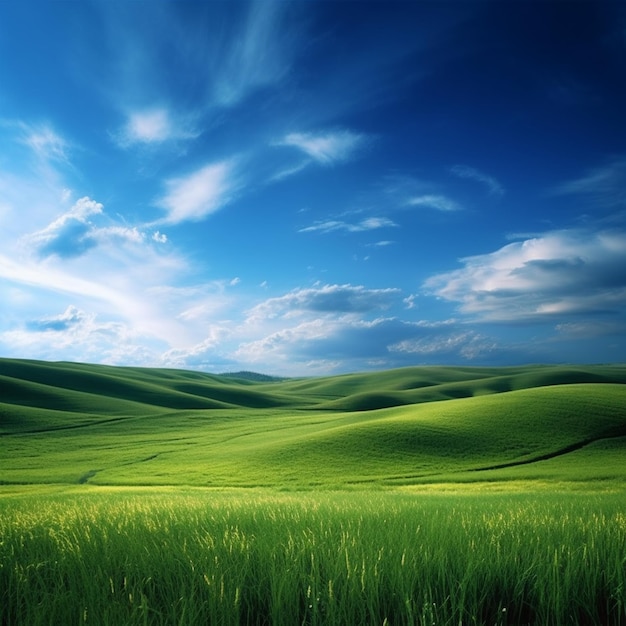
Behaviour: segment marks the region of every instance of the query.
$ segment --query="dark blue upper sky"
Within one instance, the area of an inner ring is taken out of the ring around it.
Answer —
[[[453,2],[282,0],[188,2],[0,0],[0,356],[228,370],[249,369],[288,375],[320,374],[418,364],[490,364],[623,361],[626,347],[626,11],[624,2],[580,1]]]

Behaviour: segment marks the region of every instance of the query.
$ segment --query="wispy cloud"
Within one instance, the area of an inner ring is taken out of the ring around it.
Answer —
[[[90,280],[49,264],[43,265],[38,262],[23,260],[18,261],[4,255],[0,255],[0,277],[16,284],[34,288],[53,291],[57,293],[78,295],[98,300],[106,301],[116,306],[121,306],[125,304],[124,300],[125,296],[112,287],[98,280]]]
[[[409,199],[405,204],[409,206],[424,207],[433,209],[444,212],[453,212],[462,210],[463,208],[459,203],[443,195],[431,194],[426,194],[424,195],[416,196]]]
[[[48,125],[41,125],[35,126],[19,123],[22,134],[21,140],[24,145],[28,146],[37,157],[43,161],[69,162],[68,152],[69,148],[69,143],[52,128]]]
[[[238,188],[235,170],[235,163],[232,159],[206,165],[184,177],[170,179],[166,184],[168,191],[162,198],[158,200],[157,205],[166,210],[167,216],[163,219],[163,223],[175,224],[186,221],[199,221],[218,210],[231,201]]]
[[[364,135],[345,130],[339,130],[316,133],[290,133],[274,145],[290,146],[299,149],[320,164],[328,165],[347,160],[352,157],[357,150],[365,145],[367,139]]]
[[[236,28],[229,47],[221,52],[222,61],[217,70],[214,85],[214,97],[217,104],[224,106],[231,106],[236,104],[252,91],[260,87],[279,82],[289,71],[297,38],[297,30],[292,22],[292,29],[284,28],[284,21],[288,3],[253,0],[249,4],[247,16]]]
[[[106,2],[97,2],[100,31],[113,55],[109,66],[101,78],[98,87],[105,91],[120,111],[147,109],[151,103],[167,100],[172,109],[183,115],[195,117],[214,114],[217,110],[234,108],[257,90],[280,83],[288,74],[303,40],[296,16],[299,9],[291,3],[251,0],[224,8],[221,3],[210,2],[199,5],[181,5],[177,3],[158,3],[148,7],[134,3],[116,6]],[[154,128],[139,131],[139,136],[153,135]],[[175,67],[177,71],[163,71],[164,66]],[[158,126],[158,118],[151,122]]]
[[[346,231],[351,233],[368,231],[392,227],[397,227],[397,224],[388,218],[380,217],[370,217],[355,223],[351,223],[339,220],[330,220],[316,223],[310,226],[299,229],[300,233],[309,232],[316,232],[327,233],[335,231]]]
[[[505,192],[504,188],[495,178],[469,166],[461,165],[456,165],[450,168],[451,173],[460,178],[473,180],[482,184],[486,187],[490,195],[497,196],[502,196]]]
[[[439,297],[459,304],[462,312],[487,320],[539,320],[551,316],[584,315],[623,315],[626,304],[626,234],[620,231],[595,232],[578,230],[548,232],[539,237],[509,244],[492,253],[465,258],[461,269],[434,276],[426,281],[425,287]]]
[[[305,169],[305,168],[313,162],[309,159],[305,159],[307,160],[302,161],[296,165],[282,168],[277,173],[270,177],[269,182],[278,182],[296,174]]]
[[[599,208],[624,208],[624,191],[626,187],[626,158],[622,157],[614,160],[602,166],[590,170],[582,177],[561,184],[554,188],[553,193],[557,195],[582,195],[591,200]]]

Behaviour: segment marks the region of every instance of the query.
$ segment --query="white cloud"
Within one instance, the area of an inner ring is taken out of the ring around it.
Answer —
[[[200,342],[217,310],[215,294],[169,299],[158,287],[176,284],[189,268],[172,246],[162,246],[168,238],[153,226],[127,224],[122,216],[107,214],[103,205],[92,198],[76,196],[61,169],[67,155],[67,143],[51,132],[29,132],[35,127],[13,123],[0,127],[10,138],[13,150],[1,157],[0,186],[2,228],[0,234],[0,302],[4,324],[0,332],[0,346],[4,355],[100,362],[161,364],[158,357],[171,348],[183,350]],[[202,297],[214,307],[190,323],[181,313],[201,304]],[[185,185],[170,189],[184,196]],[[3,170],[5,160],[15,173]],[[16,154],[19,158],[8,158],[8,154]],[[194,190],[188,187],[190,197]]]
[[[144,243],[146,239],[145,234],[136,227],[111,226],[97,229],[93,232],[94,239],[107,242],[111,240],[120,240],[135,244],[140,244]]]
[[[346,130],[338,130],[319,133],[290,133],[275,145],[291,146],[297,148],[319,163],[329,165],[349,159],[357,149],[363,146],[365,142],[365,136]]]
[[[315,344],[330,340],[339,333],[346,323],[341,319],[327,318],[318,318],[302,321],[289,327],[283,327],[260,338],[247,342],[242,342],[233,354],[233,358],[241,362],[255,365],[271,361],[277,373],[287,372],[293,376],[295,371],[299,373],[310,372],[310,361],[319,361],[322,357],[311,357],[305,353],[301,354],[303,345]]]
[[[402,353],[410,355],[430,356],[435,355],[439,358],[452,354],[471,360],[497,349],[496,343],[471,330],[435,334],[424,337],[406,339],[389,346],[389,351],[393,353]]]
[[[167,291],[160,289],[161,285],[167,285],[178,277],[184,268],[176,257],[158,254],[148,246],[131,244],[131,248],[115,245],[99,248],[91,255],[78,260],[51,258],[39,262],[24,257],[16,260],[0,254],[0,288],[3,292],[12,287],[21,291],[23,303],[14,299],[12,307],[12,327],[21,333],[35,332],[35,328],[21,328],[21,320],[35,317],[39,311],[39,318],[45,320],[51,307],[58,307],[62,303],[70,303],[81,309],[90,311],[105,323],[112,322],[123,324],[137,341],[150,345],[157,343],[163,348],[173,345],[187,345],[199,340],[206,326],[190,325],[177,315],[192,304],[194,296],[186,298],[170,298]],[[77,343],[76,356],[82,349]]]
[[[64,330],[81,323],[88,317],[85,313],[74,306],[70,304],[62,315],[44,317],[38,320],[29,322],[30,327],[42,331],[59,331]]]
[[[54,255],[60,258],[69,258],[81,256],[99,246],[117,245],[121,242],[132,245],[141,245],[146,243],[146,235],[137,227],[132,227],[116,225],[98,226],[93,218],[99,217],[104,218],[103,205],[88,197],[82,197],[70,209],[58,217],[42,230],[24,236],[20,241],[21,245],[35,250],[40,257],[44,258]],[[156,242],[163,243],[168,239],[157,231],[151,238]]]
[[[211,324],[206,332],[206,336],[202,341],[187,348],[173,348],[165,352],[161,358],[163,365],[168,367],[201,369],[211,371],[223,371],[227,369],[231,369],[230,365],[234,362],[231,358],[223,354],[222,346],[231,334],[231,330],[226,326],[218,324]]]
[[[126,133],[128,138],[133,141],[150,143],[163,141],[169,138],[172,133],[171,125],[167,111],[161,109],[158,110],[135,113],[131,115],[126,128]]]
[[[43,229],[21,237],[0,255],[0,288],[4,294],[19,293],[20,298],[13,298],[12,323],[19,325],[19,319],[39,311],[44,318],[50,307],[69,301],[76,306],[90,310],[107,320],[112,318],[121,319],[137,335],[154,338],[179,336],[183,342],[188,335],[187,329],[166,311],[159,300],[147,295],[151,288],[177,277],[187,267],[175,254],[168,250],[161,252],[156,244],[163,242],[163,236],[159,234],[158,240],[150,240],[141,228],[116,224],[104,212],[103,205],[88,197],[83,197]]]
[[[231,201],[237,188],[234,171],[234,163],[231,159],[207,165],[184,177],[172,179],[166,182],[168,192],[156,204],[167,211],[167,215],[162,221],[166,223],[174,224],[186,221],[199,221],[218,210]]]
[[[403,301],[406,306],[407,309],[413,309],[418,307],[418,306],[415,301],[419,298],[419,294],[410,294],[410,295],[404,298]]]
[[[330,313],[337,314],[363,313],[390,307],[400,294],[400,290],[395,288],[373,289],[346,284],[342,285],[320,285],[310,288],[294,290],[282,296],[269,299],[257,305],[250,311],[249,319],[272,318],[280,315],[289,317],[299,312],[314,312],[318,314]]]
[[[48,256],[54,254],[63,257],[78,256],[96,244],[93,237],[92,228],[89,218],[103,213],[103,205],[85,196],[76,202],[68,211],[57,218],[45,228],[24,237],[23,242],[36,248],[41,256]]]
[[[85,196],[77,201],[66,215],[61,218],[62,219],[69,217],[83,221],[89,216],[102,213],[103,209],[103,205],[93,200],[87,196]]]
[[[95,313],[82,310],[70,304],[63,313],[56,315],[47,315],[37,319],[27,320],[24,326],[0,333],[0,345],[4,346],[4,350],[17,354],[22,358],[29,358],[91,362],[127,365],[160,365],[159,353],[163,348],[162,342],[148,342],[145,336],[138,335],[129,325],[119,321],[101,321]]]
[[[539,237],[509,244],[492,253],[462,259],[464,268],[434,276],[426,281],[425,287],[439,297],[459,304],[462,311],[482,319],[499,320],[536,320],[549,316],[611,314],[622,316],[626,302],[626,232],[593,232],[578,230],[548,232]]]
[[[172,140],[193,139],[199,135],[194,131],[188,125],[179,120],[174,120],[170,112],[164,108],[137,110],[129,114],[127,123],[117,137],[118,142],[123,148],[136,144],[157,144]]]
[[[362,220],[356,223],[350,223],[338,220],[330,220],[322,222],[318,222],[310,226],[302,228],[297,232],[320,232],[325,233],[342,230],[349,232],[361,232],[397,226],[392,220],[382,217],[371,217]]]
[[[463,165],[455,165],[449,171],[460,178],[474,180],[486,186],[490,195],[501,196],[504,194],[504,188],[496,179],[474,168]]]
[[[385,368],[426,363],[459,363],[473,361],[486,355],[499,357],[504,353],[495,341],[472,330],[453,320],[438,322],[409,322],[390,317],[386,318],[364,319],[360,314],[316,314],[310,310],[306,316],[295,319],[281,319],[281,323],[272,327],[257,327],[254,339],[240,341],[238,348],[230,355],[233,359],[252,367],[272,362],[272,372],[294,376],[316,373],[331,373],[336,370],[352,371],[369,367]]]
[[[444,212],[450,212],[462,210],[462,206],[453,200],[443,195],[429,194],[422,195],[410,198],[406,203],[409,206],[415,206],[431,208]]]

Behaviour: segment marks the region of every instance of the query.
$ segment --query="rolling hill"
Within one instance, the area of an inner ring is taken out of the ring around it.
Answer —
[[[81,483],[129,485],[272,486],[295,488],[322,486],[389,485],[519,479],[570,480],[626,479],[626,365],[504,367],[500,368],[422,367],[307,379],[279,379],[247,373],[215,375],[191,371],[0,359],[0,483]]]

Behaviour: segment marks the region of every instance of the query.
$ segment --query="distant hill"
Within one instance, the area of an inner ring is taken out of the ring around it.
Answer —
[[[93,483],[119,485],[177,485],[305,487],[527,479],[580,481],[626,480],[626,365],[508,367],[504,368],[418,367],[324,377],[285,379],[248,372],[216,375],[193,371],[0,359],[0,483]]]
[[[288,379],[284,377],[278,377],[259,373],[250,371],[240,371],[236,372],[228,372],[219,374],[218,376],[240,380],[245,380],[257,382],[274,382],[286,380]]]

